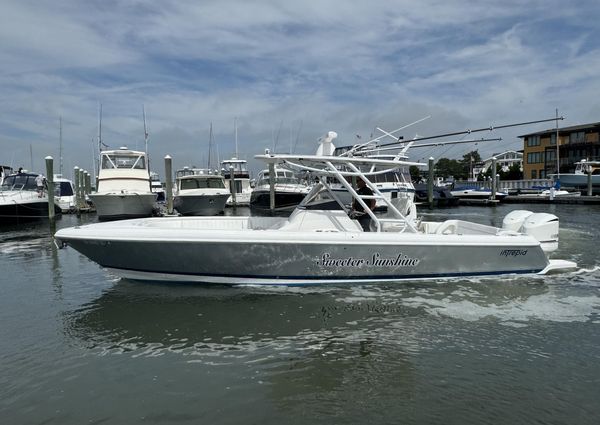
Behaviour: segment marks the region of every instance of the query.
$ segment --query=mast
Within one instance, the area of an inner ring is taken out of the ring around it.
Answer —
[[[556,110],[556,157],[557,177],[557,181],[560,186],[560,173],[559,152],[559,137],[558,116],[558,107]]]
[[[99,117],[98,136],[98,152],[100,153],[102,150],[102,105],[100,102],[99,107]]]
[[[144,130],[144,134],[145,150],[146,156],[148,159],[148,133],[146,125],[145,109],[143,104],[143,118]]]
[[[32,144],[30,144],[30,156],[31,168],[31,172],[33,172],[34,168],[33,157]]]
[[[59,174],[62,175],[63,171],[63,164],[62,143],[62,118],[60,115],[59,120]]]
[[[237,121],[237,117],[234,117],[234,121],[235,137],[235,157],[238,158],[238,140]]]
[[[208,158],[207,167],[210,171],[211,159],[212,139],[213,135],[212,122],[210,122],[209,137],[209,141]]]

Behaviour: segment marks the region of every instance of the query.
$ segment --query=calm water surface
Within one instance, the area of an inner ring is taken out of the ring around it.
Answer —
[[[493,208],[469,207],[434,211],[431,218],[462,217],[482,223],[500,225],[503,215],[516,208],[553,212],[561,218],[560,250],[554,256],[579,262],[578,272],[541,277],[498,278],[324,288],[266,288],[152,284],[116,279],[72,249],[56,250],[48,223],[0,228],[0,417],[3,424],[163,423],[276,424],[365,424],[598,424],[600,413],[600,208],[583,206],[510,205]],[[65,227],[96,219],[92,217],[64,216],[56,226]]]

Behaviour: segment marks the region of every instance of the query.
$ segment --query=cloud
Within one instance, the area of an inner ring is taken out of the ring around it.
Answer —
[[[339,0],[294,2],[266,1],[197,1],[171,0],[151,2],[117,0],[86,2],[66,1],[59,4],[5,0],[0,25],[0,150],[16,162],[28,163],[30,144],[39,158],[58,150],[58,117],[63,116],[63,139],[69,164],[91,164],[91,145],[98,132],[98,104],[103,103],[103,138],[111,145],[141,146],[143,139],[141,111],[144,104],[150,129],[151,153],[156,159],[171,154],[177,167],[189,159],[205,158],[211,121],[221,157],[234,154],[233,120],[238,120],[240,155],[249,158],[276,143],[279,149],[314,152],[317,137],[332,129],[340,134],[339,144],[353,143],[356,133],[366,137],[378,126],[393,129],[428,115],[432,118],[403,132],[409,137],[550,117],[556,108],[569,119],[564,124],[598,121],[600,83],[596,76],[600,63],[597,22],[600,15],[598,2],[582,1],[575,8],[556,1],[506,2],[437,1],[349,2]],[[503,145],[511,149],[520,147],[516,135],[546,127],[502,131]],[[500,146],[478,145],[483,155],[502,150]],[[462,156],[459,148],[447,153]],[[447,150],[431,152],[438,157]]]

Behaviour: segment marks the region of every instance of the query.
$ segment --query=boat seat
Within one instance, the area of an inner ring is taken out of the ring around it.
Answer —
[[[362,232],[360,224],[354,220],[350,219],[344,211],[336,210],[309,210],[297,209],[290,217],[288,222],[279,229],[282,231],[297,231],[330,232]]]

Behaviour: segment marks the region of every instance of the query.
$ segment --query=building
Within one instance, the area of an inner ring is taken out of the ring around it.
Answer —
[[[558,154],[560,172],[571,173],[575,170],[575,163],[583,159],[600,159],[600,122],[592,123],[542,131],[518,136],[523,139],[524,146],[523,155],[523,173],[524,179],[539,179],[546,178],[557,171],[557,147],[556,140],[558,132],[559,149]]]

